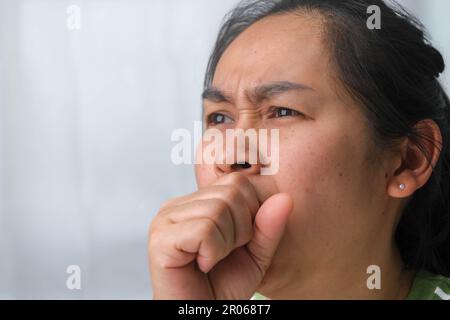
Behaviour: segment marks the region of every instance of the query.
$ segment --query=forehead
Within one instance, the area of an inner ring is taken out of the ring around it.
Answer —
[[[213,82],[214,86],[230,91],[243,84],[254,85],[270,81],[299,81],[313,86],[317,82],[321,82],[328,70],[328,53],[324,46],[323,25],[322,20],[317,16],[306,14],[284,14],[265,18],[252,25],[235,39],[223,54],[217,66]]]

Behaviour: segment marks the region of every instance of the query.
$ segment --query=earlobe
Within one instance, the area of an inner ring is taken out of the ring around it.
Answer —
[[[389,182],[388,189],[388,193],[391,197],[398,198],[406,198],[411,196],[416,190],[420,188],[418,184],[416,179],[412,178],[411,173],[403,172],[402,177],[395,177]]]
[[[409,144],[405,147],[408,149],[401,153],[404,155],[401,159],[401,164],[395,171],[392,178],[389,182],[388,191],[389,195],[396,198],[407,198],[424,185],[431,175],[432,171],[430,166],[425,164],[428,163],[425,157],[416,146],[412,146]]]
[[[394,198],[406,198],[412,195],[417,189],[417,183],[414,178],[410,165],[415,162],[410,160],[411,156],[410,143],[409,139],[406,139],[400,146],[398,154],[395,158],[395,162],[393,168],[393,172],[390,176],[388,172],[386,175],[387,180],[387,191],[390,196]]]
[[[388,192],[390,196],[398,198],[410,197],[413,193],[425,185],[430,178],[440,155],[440,151],[439,146],[442,145],[442,138],[440,130],[436,123],[431,120],[425,120],[420,122],[417,128],[421,135],[422,141],[421,141],[424,152],[415,144],[408,140],[402,147],[401,155],[401,163],[399,168],[395,172],[393,177],[388,186]]]

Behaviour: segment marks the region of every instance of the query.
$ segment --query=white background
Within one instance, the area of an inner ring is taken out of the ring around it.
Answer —
[[[150,299],[152,294],[148,275],[146,245],[148,225],[162,201],[170,197],[192,192],[196,188],[192,166],[173,166],[170,160],[171,132],[178,128],[193,129],[193,120],[200,120],[202,83],[206,65],[221,19],[238,0],[92,0],[76,1],[54,0],[0,0],[0,298],[117,299]],[[435,43],[445,53],[450,65],[450,1],[446,0],[404,1],[423,21],[430,31]],[[82,272],[82,290],[72,292],[66,288],[66,267],[73,264],[80,265]],[[81,7],[81,30],[69,30],[66,25],[68,6],[73,4]]]

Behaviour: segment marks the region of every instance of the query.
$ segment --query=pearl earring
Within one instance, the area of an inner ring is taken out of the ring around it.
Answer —
[[[401,183],[399,187],[401,190],[405,190],[406,189],[406,185],[402,183],[402,185]]]

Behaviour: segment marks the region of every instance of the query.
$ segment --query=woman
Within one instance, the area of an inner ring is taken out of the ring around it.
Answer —
[[[398,6],[394,8],[379,0],[286,0],[243,1],[228,16],[221,29],[207,69],[204,95],[204,118],[206,129],[220,130],[279,129],[279,169],[274,175],[261,175],[263,164],[246,162],[198,164],[195,168],[199,191],[165,202],[149,228],[149,261],[155,299],[300,299],[447,299],[450,292],[450,220],[449,132],[450,108],[448,97],[437,79],[444,69],[443,57],[428,41],[420,24]],[[368,7],[379,9],[380,27],[370,28]],[[246,160],[249,147],[243,151]],[[204,140],[202,146],[212,142]]]

